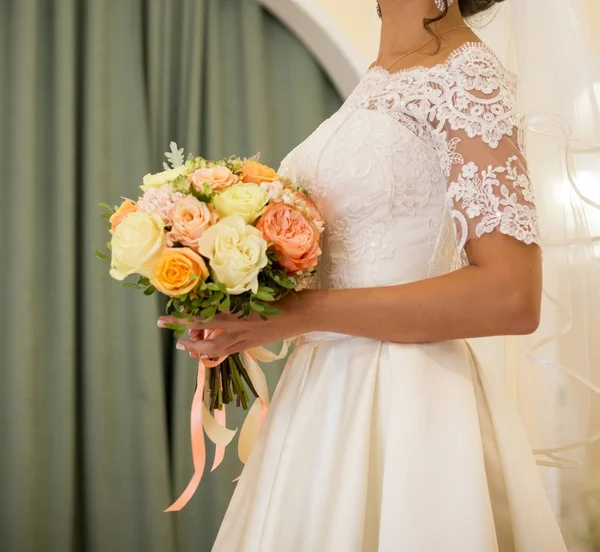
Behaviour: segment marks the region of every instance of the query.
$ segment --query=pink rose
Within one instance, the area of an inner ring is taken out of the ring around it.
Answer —
[[[292,273],[315,267],[321,254],[319,244],[320,234],[316,226],[311,222],[298,210],[283,203],[270,204],[259,220],[256,226],[263,234],[266,240],[273,243],[273,247],[276,252],[276,260],[287,270]]]
[[[239,179],[231,170],[224,166],[215,166],[215,167],[199,169],[197,170],[188,177],[188,181],[197,191],[202,192],[202,188],[204,183],[208,184],[216,192],[221,191],[237,183]]]
[[[178,201],[171,212],[172,229],[168,240],[172,242],[179,242],[183,245],[197,249],[197,244],[198,240],[207,229],[219,220],[219,216],[212,205],[200,201],[193,196],[189,195]]]

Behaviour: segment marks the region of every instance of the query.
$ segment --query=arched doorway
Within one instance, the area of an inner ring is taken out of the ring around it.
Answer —
[[[304,43],[308,47],[327,73],[340,94],[343,98],[347,97],[354,88],[364,70],[364,64],[361,55],[351,41],[338,27],[314,0],[305,0],[301,2],[293,0],[258,0],[258,2],[294,32]]]

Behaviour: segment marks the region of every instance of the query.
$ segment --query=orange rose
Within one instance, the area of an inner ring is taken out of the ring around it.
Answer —
[[[256,226],[263,234],[267,242],[273,242],[277,260],[285,269],[292,273],[311,268],[316,266],[321,252],[319,245],[319,232],[316,226],[305,217],[300,211],[282,203],[276,203],[269,206],[259,220]]]
[[[240,171],[240,178],[243,183],[254,183],[259,185],[265,182],[273,182],[279,178],[276,171],[269,167],[261,164],[255,161],[246,161]]]
[[[188,181],[192,184],[197,191],[202,192],[202,184],[207,183],[215,191],[221,191],[235,184],[239,181],[238,177],[232,173],[230,169],[224,166],[214,166],[214,167],[198,169],[188,177]]]
[[[193,196],[189,195],[178,201],[175,205],[171,213],[172,225],[172,230],[169,237],[173,241],[179,242],[183,245],[197,249],[198,240],[207,229],[219,220],[219,215],[211,204],[203,203]]]
[[[129,200],[124,200],[120,206],[114,214],[110,217],[109,222],[111,223],[111,227],[110,232],[113,233],[117,227],[127,215],[131,213],[136,212],[138,208],[137,205]]]
[[[187,293],[194,289],[199,282],[206,279],[209,274],[208,270],[202,258],[192,250],[188,248],[165,248],[155,268],[153,276],[150,280],[153,286],[159,291],[170,297],[177,297]]]

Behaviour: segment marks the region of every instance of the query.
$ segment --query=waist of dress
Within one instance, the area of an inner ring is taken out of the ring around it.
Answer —
[[[347,341],[360,342],[358,341],[377,343],[387,343],[402,346],[414,346],[416,345],[427,348],[433,347],[444,344],[446,346],[460,344],[466,344],[468,340],[460,339],[445,341],[424,343],[412,344],[388,342],[371,338],[331,332],[316,331],[300,335],[293,339],[296,346],[300,346],[305,344],[327,342]]]
[[[296,337],[294,341],[297,346],[302,344],[323,342],[336,341],[355,339],[368,339],[363,337],[358,337],[346,334],[317,331],[315,332],[310,332]]]

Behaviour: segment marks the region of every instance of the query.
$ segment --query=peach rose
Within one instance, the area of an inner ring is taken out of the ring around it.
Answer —
[[[240,171],[240,178],[243,183],[254,183],[259,185],[265,182],[273,182],[279,178],[276,171],[269,167],[261,164],[255,161],[246,161]]]
[[[136,212],[138,208],[137,204],[136,204],[129,200],[124,200],[120,206],[114,214],[110,217],[109,221],[111,225],[110,233],[113,234],[117,227],[127,215],[131,213]]]
[[[202,187],[205,182],[216,192],[221,191],[238,182],[239,178],[232,173],[230,169],[224,166],[214,166],[214,167],[198,169],[188,177],[188,182],[193,185],[197,191],[202,192]]]
[[[176,203],[171,213],[172,225],[172,229],[169,237],[172,242],[179,242],[183,245],[197,249],[199,239],[205,231],[219,220],[219,216],[212,205],[200,201],[191,195],[185,197]]]
[[[199,255],[189,248],[165,248],[159,258],[152,277],[150,279],[151,283],[157,290],[166,295],[172,297],[177,297],[187,293],[194,289],[200,281],[206,280],[209,274],[208,270],[204,261]]]
[[[305,194],[299,191],[287,187],[286,191],[293,199],[293,204],[296,208],[319,228],[322,229],[324,226],[324,220],[318,208],[312,200]]]
[[[266,240],[273,243],[277,260],[285,269],[292,273],[311,268],[316,266],[321,252],[319,245],[319,232],[316,226],[312,223],[298,210],[283,203],[277,203],[269,206],[259,220],[256,226],[263,234]]]

